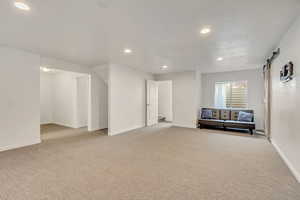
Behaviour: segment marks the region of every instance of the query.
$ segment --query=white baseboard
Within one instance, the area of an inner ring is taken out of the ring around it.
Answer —
[[[40,123],[40,125],[44,125],[53,124],[53,122],[42,122],[44,123]]]
[[[91,130],[88,126],[88,131],[91,132],[97,131],[105,129],[109,129],[106,127],[105,127],[91,128]]]
[[[144,125],[138,125],[140,126],[136,126],[129,128],[127,128],[122,130],[111,132],[108,133],[109,136],[113,136],[125,133],[131,131],[138,129],[143,128],[146,126]]]
[[[54,122],[50,124],[54,124],[66,127],[76,129],[78,128],[74,126],[69,124],[66,124],[58,122]]]
[[[23,147],[35,145],[41,143],[41,141],[42,140],[38,139],[37,140],[32,142],[19,144],[15,144],[3,147],[0,148],[0,152],[11,150],[21,148]]]
[[[273,146],[274,146],[277,151],[288,167],[298,182],[300,183],[300,174],[292,164],[283,152],[279,147],[275,141],[273,139],[271,142]]]

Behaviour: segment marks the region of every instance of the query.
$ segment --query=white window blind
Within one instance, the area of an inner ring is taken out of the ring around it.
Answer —
[[[215,106],[221,108],[247,108],[248,106],[248,92],[247,81],[227,81],[225,82],[216,82],[215,85]]]

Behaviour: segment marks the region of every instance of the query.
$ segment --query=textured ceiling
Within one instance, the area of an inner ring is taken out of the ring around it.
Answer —
[[[263,63],[265,58],[276,46],[280,38],[284,34],[300,12],[300,0],[190,0],[186,1],[180,0],[63,0],[24,0],[32,7],[30,12],[20,11],[13,6],[13,0],[0,0],[0,44],[11,46],[85,65],[90,66],[109,62],[131,66],[146,71],[154,73],[161,73],[160,66],[169,65],[168,71],[183,71],[200,69],[204,72],[211,72],[246,69],[257,67]],[[210,26],[213,31],[208,35],[204,36],[200,34],[201,27]],[[132,55],[124,55],[122,51],[125,47],[134,50]],[[224,57],[224,61],[216,62],[217,57]]]

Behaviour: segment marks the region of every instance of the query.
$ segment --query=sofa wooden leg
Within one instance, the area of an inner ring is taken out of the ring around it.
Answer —
[[[253,129],[249,129],[251,134],[252,136],[253,134]]]

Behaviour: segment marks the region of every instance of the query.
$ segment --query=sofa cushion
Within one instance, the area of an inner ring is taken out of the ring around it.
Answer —
[[[212,109],[213,115],[213,117],[211,118],[219,120],[220,118],[220,110],[218,109]]]
[[[231,109],[231,116],[230,120],[233,120],[238,121],[239,113],[242,111],[243,112],[255,114],[253,112],[253,110],[238,109]]]
[[[211,110],[212,111],[212,115],[211,119],[220,119],[220,110],[219,109],[215,109],[211,108],[213,109],[207,108],[202,108],[201,113],[201,114],[200,118],[204,118],[202,117],[202,113],[206,110]]]
[[[231,116],[230,120],[232,120],[237,121],[238,119],[239,114],[240,110],[232,110],[231,112]]]
[[[249,122],[239,121],[231,120],[227,120],[223,122],[228,123],[244,124],[255,124],[255,122]]]
[[[219,126],[223,126],[224,122],[224,120],[209,119],[202,119],[198,121],[200,122],[199,123],[204,125]]]
[[[239,112],[238,121],[247,122],[252,122],[253,120],[253,114],[251,113],[241,111]]]
[[[208,109],[204,109],[203,111],[202,109],[201,119],[212,119],[213,115],[213,114],[212,110]]]
[[[230,116],[231,118],[230,113],[232,111],[229,110],[221,110],[221,115],[220,119],[223,120],[230,120],[231,119]]]
[[[225,121],[224,124],[225,127],[239,128],[243,128],[250,129],[248,128],[255,129],[255,123],[253,122],[247,122],[239,121],[227,120],[229,121]]]

